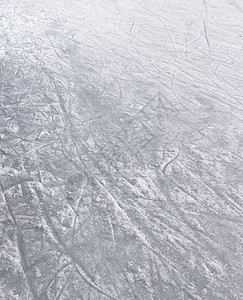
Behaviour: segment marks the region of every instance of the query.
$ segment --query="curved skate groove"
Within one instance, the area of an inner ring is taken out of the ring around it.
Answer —
[[[239,0],[202,1],[120,0],[76,0],[26,1],[2,1],[0,5],[1,43],[0,54],[0,227],[2,234],[0,238],[0,299],[12,300],[119,299],[123,300],[226,299],[243,299],[242,278],[242,200],[243,116],[242,107],[243,79],[242,40],[243,36],[242,5]]]

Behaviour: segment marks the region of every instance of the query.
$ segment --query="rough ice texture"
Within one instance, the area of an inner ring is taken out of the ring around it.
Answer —
[[[243,6],[240,0],[207,0],[203,1],[181,0],[97,0],[11,1],[0,2],[0,210],[0,300],[19,300],[134,300],[243,299],[242,203],[243,71]]]

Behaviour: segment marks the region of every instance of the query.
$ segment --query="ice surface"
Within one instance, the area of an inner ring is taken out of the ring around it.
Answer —
[[[242,201],[243,155],[243,54],[243,5],[241,0],[149,0],[79,0],[17,1],[0,1],[0,229],[0,300],[109,300],[134,300],[243,299]]]

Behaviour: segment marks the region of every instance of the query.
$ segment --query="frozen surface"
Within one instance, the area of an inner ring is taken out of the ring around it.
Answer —
[[[243,237],[242,199],[243,117],[243,2],[239,0],[65,0],[42,1],[38,0],[0,1],[0,229],[0,300],[134,300],[243,299]]]

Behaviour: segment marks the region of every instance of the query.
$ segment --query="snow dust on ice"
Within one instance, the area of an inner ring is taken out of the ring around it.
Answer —
[[[0,300],[167,300],[209,299],[214,300],[243,300],[243,240],[242,236],[243,120],[243,3],[239,0],[55,0],[4,1],[0,2],[0,260]]]

